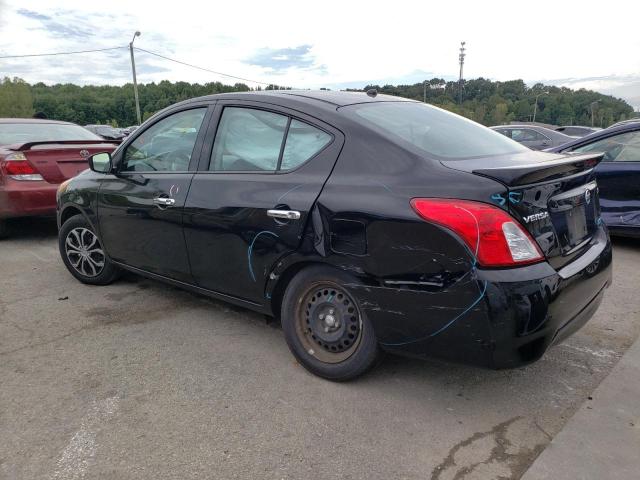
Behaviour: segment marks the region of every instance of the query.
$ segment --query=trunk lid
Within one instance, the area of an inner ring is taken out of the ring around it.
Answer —
[[[82,141],[67,141],[33,142],[11,146],[10,150],[22,152],[30,163],[42,176],[48,183],[57,184],[80,173],[88,168],[87,158],[91,155],[102,152],[111,152],[116,148],[116,144],[105,140],[84,140]]]
[[[590,246],[591,241],[601,225],[598,191],[593,168],[602,160],[602,154],[570,155],[535,152],[526,152],[510,156],[449,161],[441,162],[447,167],[494,179],[506,187],[506,191],[497,192],[488,200],[507,209],[525,227],[538,243],[550,264],[556,268],[560,268],[579,256]]]

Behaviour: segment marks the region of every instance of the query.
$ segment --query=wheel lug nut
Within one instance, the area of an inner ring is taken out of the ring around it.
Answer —
[[[334,309],[330,309],[329,312],[329,314],[333,315],[334,313]]]
[[[324,313],[322,313],[319,315],[319,319],[322,320],[323,320],[325,316]]]

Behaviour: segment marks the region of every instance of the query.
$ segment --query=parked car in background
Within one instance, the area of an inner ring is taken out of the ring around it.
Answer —
[[[111,140],[122,140],[126,135],[119,130],[109,125],[87,125],[83,127],[104,139]]]
[[[538,360],[546,349],[580,328],[598,308],[611,274],[611,248],[606,229],[600,222],[593,168],[602,159],[599,153],[572,156],[534,152],[479,124],[424,103],[377,94],[369,93],[297,91],[219,94],[178,103],[152,116],[111,155],[97,154],[90,158],[91,169],[61,186],[58,197],[59,249],[66,268],[81,282],[100,286],[113,282],[122,268],[280,318],[286,341],[298,361],[311,372],[336,381],[356,377],[375,364],[381,349],[410,355],[436,356],[494,368],[513,367]]]
[[[604,152],[604,159],[595,169],[598,184],[603,219],[613,234],[640,237],[640,120],[624,122],[550,150],[554,152],[579,154],[600,152]]]
[[[534,125],[503,125],[491,127],[492,129],[533,150],[541,150],[562,144],[572,140],[572,137],[556,131],[547,128]]]
[[[122,129],[125,136],[127,136],[129,135],[139,127],[136,125],[132,126],[126,127],[123,129]]]
[[[629,119],[618,122],[610,126],[609,128],[616,127],[623,125],[625,125],[631,123],[640,122],[640,117],[636,117],[636,118]]]
[[[88,168],[87,159],[93,153],[114,150],[115,144],[106,142],[98,136],[75,124],[50,120],[35,119],[5,118],[0,120],[0,236],[8,234],[6,220],[10,218],[37,215],[54,215],[56,206],[56,191],[60,183]]]
[[[572,137],[577,137],[577,138],[585,136],[595,132],[602,129],[598,127],[576,126],[561,126],[554,129],[556,131]]]

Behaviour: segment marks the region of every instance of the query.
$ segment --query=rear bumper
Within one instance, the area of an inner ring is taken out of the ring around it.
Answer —
[[[495,270],[472,269],[466,279],[439,292],[416,291],[378,287],[353,287],[353,293],[361,300],[361,308],[372,322],[381,345],[386,350],[406,355],[438,358],[492,368],[509,368],[521,366],[539,359],[550,346],[561,341],[582,327],[594,314],[603,298],[605,288],[610,284],[612,255],[610,240],[605,230],[601,229],[594,239],[592,247],[583,255],[559,271],[554,270],[547,262],[515,269]]]
[[[38,215],[54,215],[56,210],[56,193],[58,185],[54,184],[50,184],[45,181],[17,181],[9,179],[4,179],[3,183],[0,183],[0,219],[18,217]]]

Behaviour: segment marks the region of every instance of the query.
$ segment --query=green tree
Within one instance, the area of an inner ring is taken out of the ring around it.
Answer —
[[[32,93],[29,84],[18,78],[11,79],[6,76],[0,84],[0,117],[15,117],[17,118],[32,117],[34,113]]]

